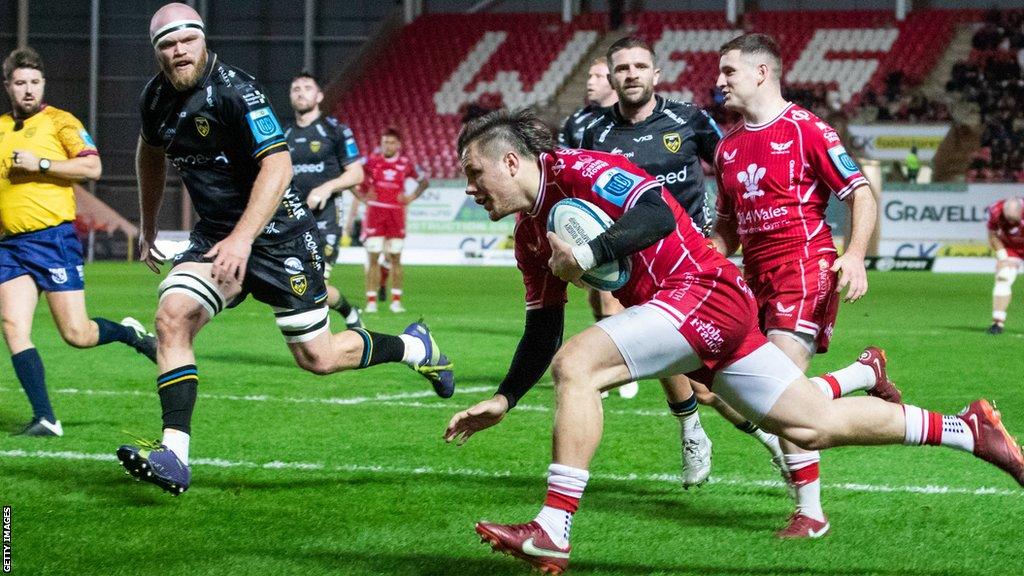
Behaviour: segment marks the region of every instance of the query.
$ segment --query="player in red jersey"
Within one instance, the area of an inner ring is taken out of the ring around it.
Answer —
[[[377,291],[380,284],[380,256],[383,252],[391,265],[391,312],[405,312],[401,302],[403,281],[401,254],[404,244],[406,206],[420,196],[428,186],[427,175],[407,157],[401,154],[401,135],[396,128],[386,128],[382,136],[379,150],[370,155],[364,168],[366,176],[364,187],[366,205],[366,218],[363,229],[364,242],[368,255],[368,265],[366,273],[366,312],[377,312]],[[405,193],[405,183],[410,178],[417,182],[417,188],[411,193]]]
[[[989,217],[987,224],[989,242],[996,255],[997,260],[993,296],[992,326],[987,330],[989,334],[998,335],[1003,333],[1008,308],[1012,295],[1011,287],[1024,262],[1024,225],[1022,225],[1022,208],[1024,208],[1024,198],[1012,198],[994,202],[988,209]]]
[[[686,373],[706,382],[733,407],[764,428],[811,450],[854,444],[945,445],[970,452],[1010,473],[1024,487],[1024,458],[987,400],[976,400],[960,416],[939,414],[870,397],[826,399],[799,368],[758,330],[756,301],[738,269],[710,246],[684,210],[656,180],[621,156],[593,151],[554,148],[551,135],[532,112],[498,111],[469,122],[460,134],[458,150],[467,181],[466,193],[486,209],[493,222],[515,213],[515,255],[526,289],[526,326],[508,372],[495,395],[451,417],[444,439],[461,443],[477,432],[499,423],[550,366],[557,397],[553,435],[553,462],[548,471],[548,492],[543,508],[531,523],[508,525],[480,521],[475,530],[495,548],[520,558],[541,569],[558,574],[568,567],[570,527],[589,478],[588,468],[603,431],[600,392],[634,379]],[[630,257],[633,271],[626,285],[613,293],[628,309],[585,329],[561,346],[567,285],[595,266]],[[588,244],[573,248],[546,229],[550,208],[561,199],[573,197],[595,203],[615,221],[611,227]]]
[[[746,34],[722,45],[718,86],[724,94],[726,107],[740,113],[745,120],[719,141],[715,160],[719,191],[715,243],[726,256],[742,245],[745,278],[756,296],[761,330],[805,372],[815,353],[827,351],[839,305],[839,291],[846,287],[846,301],[857,301],[867,290],[864,256],[876,219],[876,205],[866,179],[842,145],[836,131],[807,110],[785,100],[781,93],[781,61],[775,40],[764,34]],[[825,534],[829,526],[820,503],[819,455],[783,441],[791,485],[796,491],[797,508],[780,537],[817,537]],[[860,389],[894,402],[900,402],[900,394],[884,375],[885,352],[869,347],[858,361],[843,369],[812,379],[830,399]],[[843,256],[838,257],[824,212],[831,193],[848,204],[852,213],[851,236]]]

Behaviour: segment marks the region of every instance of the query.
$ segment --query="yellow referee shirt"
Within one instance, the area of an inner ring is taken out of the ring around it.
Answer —
[[[40,111],[24,121],[20,129],[15,131],[15,121],[10,113],[0,116],[0,227],[4,234],[16,234],[44,229],[75,219],[76,209],[72,186],[73,182],[45,174],[11,170],[14,150],[27,150],[42,158],[60,161],[82,156],[98,154],[95,144],[81,122],[70,113],[45,104]]]

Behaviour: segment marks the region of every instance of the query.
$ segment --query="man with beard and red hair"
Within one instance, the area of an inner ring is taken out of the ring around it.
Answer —
[[[150,35],[161,70],[147,85],[141,99],[142,128],[136,155],[141,210],[140,256],[155,273],[164,259],[156,247],[156,216],[163,197],[167,159],[178,169],[200,219],[191,234],[189,248],[174,257],[172,269],[160,285],[157,324],[159,375],[156,382],[163,415],[162,441],[120,447],[116,454],[129,473],[176,495],[190,487],[189,451],[190,425],[199,382],[193,347],[194,336],[220,311],[237,305],[249,294],[273,308],[276,322],[299,367],[323,375],[390,362],[403,362],[428,379],[439,397],[451,397],[455,381],[448,358],[441,353],[423,322],[411,323],[400,336],[381,334],[358,328],[334,334],[330,333],[322,254],[316,224],[306,204],[291,187],[292,166],[285,136],[261,86],[249,74],[222,62],[206,48],[204,23],[197,12],[185,4],[171,3],[157,10],[150,23]]]

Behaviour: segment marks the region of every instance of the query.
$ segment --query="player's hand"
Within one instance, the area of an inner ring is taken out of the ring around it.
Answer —
[[[572,246],[562,240],[555,234],[549,231],[547,235],[548,240],[551,247],[551,257],[548,262],[548,267],[555,276],[567,282],[579,285],[581,277],[585,271],[579,265],[572,251]]]
[[[151,238],[144,234],[139,236],[138,246],[140,261],[144,262],[152,272],[159,274],[160,270],[159,266],[165,263],[166,257],[156,248],[155,241],[155,233]]]
[[[504,417],[508,410],[508,402],[504,395],[496,394],[496,395],[454,415],[447,426],[444,436],[446,442],[456,441],[457,445],[463,445],[474,433],[498,424]]]
[[[401,194],[398,197],[398,202],[404,206],[410,204],[413,200],[412,196],[408,194]]]
[[[213,258],[212,277],[217,284],[225,284],[233,282],[241,282],[245,276],[248,260],[252,247],[252,242],[234,235],[229,235],[211,248],[203,257]]]
[[[863,257],[858,256],[847,253],[836,260],[830,270],[839,273],[839,280],[837,284],[836,292],[841,292],[846,288],[845,302],[853,302],[865,295],[868,289],[868,284]],[[824,260],[821,260],[822,266],[826,265]]]
[[[39,172],[39,162],[40,158],[32,152],[27,150],[15,150],[12,154],[12,164],[11,169],[12,171],[35,172]]]
[[[331,191],[323,188],[322,186],[318,186],[310,191],[309,195],[307,197],[307,205],[310,209],[319,211],[323,209],[332,195]]]

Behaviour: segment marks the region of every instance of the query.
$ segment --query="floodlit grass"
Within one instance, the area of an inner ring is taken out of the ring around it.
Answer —
[[[498,427],[476,435],[464,446],[445,445],[440,436],[451,414],[489,395],[503,376],[522,330],[522,286],[516,269],[411,267],[407,270],[406,314],[381,313],[366,317],[371,329],[394,333],[423,315],[456,365],[459,391],[450,401],[434,398],[426,381],[400,365],[317,378],[295,367],[266,306],[250,301],[225,313],[204,330],[196,343],[201,390],[193,424],[193,486],[179,499],[126,477],[113,457],[117,445],[131,441],[121,430],[157,438],[161,421],[153,365],[119,344],[83,352],[61,343],[44,304],[39,310],[33,338],[44,360],[54,406],[67,434],[61,440],[9,437],[31,414],[8,361],[0,364],[0,505],[11,506],[11,552],[15,574],[522,574],[526,565],[489,552],[472,531],[475,520],[526,521],[536,513],[544,496],[553,406],[551,380],[544,379]],[[780,542],[772,536],[792,509],[760,445],[706,409],[701,414],[715,447],[714,483],[685,492],[668,477],[679,472],[678,424],[667,414],[659,385],[645,381],[636,400],[606,399],[605,435],[574,527],[573,574],[991,575],[1021,573],[1023,493],[1008,476],[968,455],[939,448],[844,448],[823,453],[823,500],[834,531],[821,541]],[[950,413],[980,395],[996,400],[1011,431],[1024,432],[1024,406],[1019,367],[1024,354],[1024,304],[1012,306],[1006,335],[988,337],[991,279],[985,275],[874,274],[866,300],[842,307],[832,351],[814,361],[818,372],[847,365],[867,343],[887,348],[892,374],[910,403]],[[131,314],[151,326],[158,278],[141,265],[103,263],[87,267],[89,312],[116,320]],[[581,292],[572,293],[566,334],[576,333],[591,321]],[[355,296],[362,292],[360,268],[337,267],[334,282]],[[926,486],[953,488],[949,494],[915,491]]]

